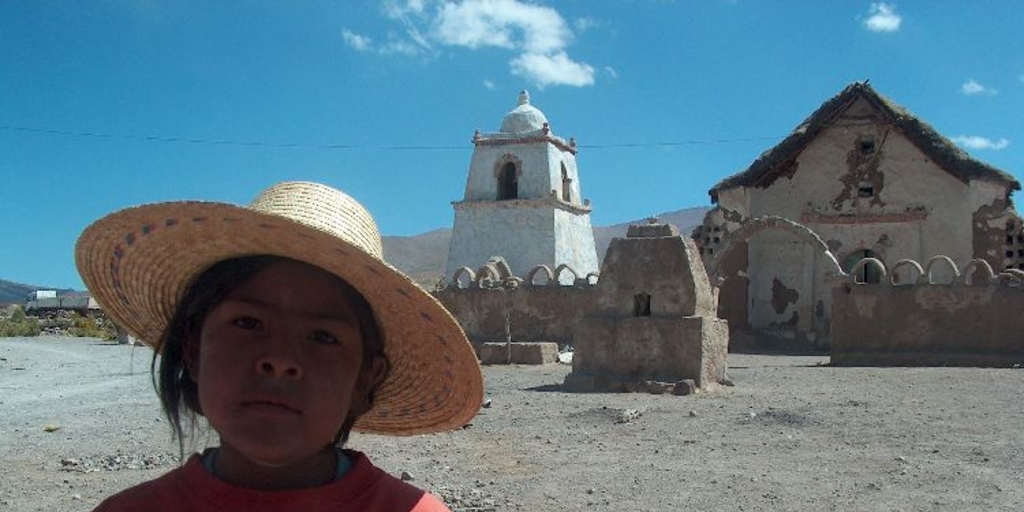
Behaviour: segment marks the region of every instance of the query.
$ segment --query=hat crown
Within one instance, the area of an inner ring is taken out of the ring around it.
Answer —
[[[360,203],[350,196],[334,188],[317,183],[296,181],[276,184],[263,191],[250,205],[250,209],[260,212],[287,218],[335,236],[361,249],[379,259],[383,259],[382,241],[379,231],[371,215]]]

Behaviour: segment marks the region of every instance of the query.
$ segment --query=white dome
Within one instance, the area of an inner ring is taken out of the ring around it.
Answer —
[[[548,122],[544,114],[538,109],[529,104],[529,95],[527,91],[522,91],[519,96],[519,105],[507,114],[503,118],[500,130],[503,133],[517,133],[537,131],[543,128]]]

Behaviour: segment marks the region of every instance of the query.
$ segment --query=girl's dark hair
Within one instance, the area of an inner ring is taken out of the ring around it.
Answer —
[[[185,429],[182,425],[183,420],[187,421],[189,435],[195,432],[196,416],[202,414],[197,385],[191,378],[187,365],[187,343],[198,343],[200,331],[209,312],[223,301],[231,291],[273,263],[288,260],[283,257],[263,255],[234,258],[216,263],[197,277],[188,288],[161,338],[151,364],[151,373],[163,410],[169,421],[183,457],[185,452]],[[384,351],[384,340],[370,305],[363,295],[342,279],[337,277],[338,284],[342,285],[354,311],[363,340],[363,358],[362,371],[369,369],[376,357],[384,361],[383,374],[376,382],[382,382],[386,376],[390,366]],[[361,414],[372,408],[375,389],[370,389],[365,406],[355,411],[351,409],[334,441],[339,447],[344,445],[355,422]]]

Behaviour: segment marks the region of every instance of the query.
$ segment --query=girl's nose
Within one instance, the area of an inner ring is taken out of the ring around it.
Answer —
[[[256,362],[256,372],[269,377],[299,379],[302,375],[302,368],[296,356],[291,350],[279,343],[274,343]]]

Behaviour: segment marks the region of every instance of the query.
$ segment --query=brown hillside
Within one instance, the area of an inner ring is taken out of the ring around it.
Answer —
[[[418,235],[406,237],[392,236],[383,237],[385,259],[393,265],[409,275],[423,288],[430,290],[444,274],[452,229],[442,228]],[[692,207],[672,212],[668,212],[657,215],[658,221],[677,225],[681,234],[688,235],[694,227],[702,222],[708,207]],[[602,260],[612,238],[617,237],[624,237],[629,224],[647,223],[645,218],[614,225],[594,227],[595,247]]]

